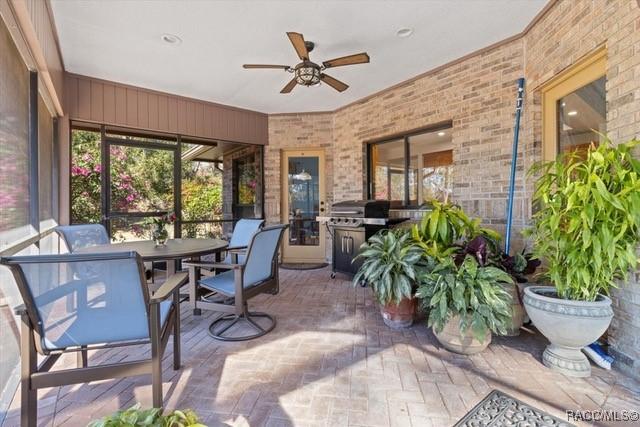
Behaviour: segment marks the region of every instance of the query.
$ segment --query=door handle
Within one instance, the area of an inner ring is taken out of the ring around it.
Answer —
[[[349,252],[352,256],[354,252],[354,241],[353,237],[349,236],[350,246]]]
[[[342,253],[346,253],[345,248],[345,242],[346,236],[342,236],[341,241],[341,251]]]

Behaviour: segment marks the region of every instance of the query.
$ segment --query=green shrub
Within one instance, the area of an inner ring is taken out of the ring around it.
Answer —
[[[638,262],[636,250],[640,241],[640,162],[633,158],[632,151],[640,143],[637,139],[614,147],[608,139],[597,148],[592,146],[584,159],[575,154],[560,157],[555,161],[539,164],[532,168],[531,174],[539,175],[533,199],[537,210],[533,216],[533,228],[527,233],[534,239],[534,253],[536,257],[546,260],[547,269],[545,276],[555,285],[559,297],[568,299],[594,301],[600,293],[607,294],[611,287],[616,287],[616,280],[627,280],[629,270],[635,270]]]
[[[200,423],[196,414],[190,410],[182,411],[176,410],[166,415],[162,415],[162,410],[158,408],[144,409],[140,409],[140,404],[138,404],[128,409],[119,411],[111,415],[90,423],[89,427],[167,427],[207,427]]]

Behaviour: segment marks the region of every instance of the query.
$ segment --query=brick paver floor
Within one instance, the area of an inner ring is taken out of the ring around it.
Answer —
[[[562,418],[566,409],[585,409],[640,410],[640,385],[619,372],[594,367],[592,377],[585,379],[568,378],[548,370],[540,362],[546,340],[537,333],[524,331],[518,338],[495,337],[487,350],[474,356],[455,355],[441,348],[428,328],[423,323],[404,331],[393,331],[385,326],[368,289],[352,287],[349,281],[340,278],[330,279],[328,269],[310,271],[281,271],[281,292],[275,296],[261,296],[251,301],[250,307],[277,315],[278,325],[272,333],[250,342],[225,343],[214,340],[207,335],[207,327],[214,316],[211,312],[196,317],[185,309],[182,316],[183,369],[172,371],[170,344],[165,358],[164,385],[165,401],[167,408],[194,408],[208,425],[265,426],[451,426],[493,389],[498,389]],[[39,425],[85,425],[91,420],[139,402],[146,406],[151,404],[149,377],[137,377],[43,390],[39,393]],[[95,352],[90,358],[90,363],[133,359],[148,352],[148,346]],[[16,425],[19,421],[19,399],[15,399],[5,425]],[[69,356],[64,363],[73,364],[75,359]]]

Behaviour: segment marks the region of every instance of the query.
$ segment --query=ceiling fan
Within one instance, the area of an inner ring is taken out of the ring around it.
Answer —
[[[244,64],[242,68],[249,69],[281,69],[294,74],[294,77],[279,93],[290,93],[297,84],[304,86],[313,86],[318,85],[321,81],[327,84],[339,92],[346,90],[349,86],[342,82],[324,73],[325,69],[334,67],[364,63],[368,63],[371,60],[366,52],[341,57],[322,62],[321,66],[309,60],[309,54],[315,46],[313,42],[309,41],[305,41],[302,34],[294,32],[286,32],[297,54],[302,61],[293,67],[286,65]]]

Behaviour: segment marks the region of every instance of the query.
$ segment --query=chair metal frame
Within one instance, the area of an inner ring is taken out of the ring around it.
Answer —
[[[257,295],[264,293],[278,294],[279,290],[278,254],[284,232],[288,225],[282,224],[262,228],[252,238],[246,253],[246,259],[250,258],[254,240],[259,233],[277,229],[281,230],[271,263],[271,274],[269,278],[249,288],[244,288],[244,277],[245,265],[237,262],[238,251],[231,250],[233,263],[211,263],[189,262],[182,264],[188,267],[189,277],[189,290],[190,300],[194,313],[199,313],[201,309],[216,311],[224,314],[212,322],[209,328],[209,334],[214,338],[225,341],[241,341],[256,338],[269,332],[277,325],[274,317],[266,313],[248,311],[247,301]],[[219,292],[222,296],[234,298],[233,304],[206,301],[198,298],[200,286],[199,282],[200,278],[199,268],[230,269],[234,271],[234,295]],[[221,335],[240,320],[244,320],[258,330],[257,334],[248,336],[236,337],[226,337]],[[265,329],[255,323],[250,317],[265,317],[271,320],[271,326]],[[232,321],[228,324],[222,330],[215,332],[215,326],[223,321]]]
[[[0,258],[0,264],[8,266],[11,270],[23,299],[23,304],[15,308],[15,313],[21,317],[21,427],[37,426],[37,390],[44,388],[148,374],[152,375],[152,389],[153,407],[163,407],[162,374],[162,360],[170,335],[173,334],[173,370],[179,370],[181,357],[180,342],[180,321],[179,290],[186,282],[188,277],[186,273],[179,273],[168,278],[156,291],[151,294],[146,284],[143,262],[136,252],[121,252],[100,254],[75,254],[20,256]],[[135,258],[138,265],[138,270],[149,323],[149,339],[81,346],[59,350],[48,350],[41,344],[45,335],[40,317],[23,271],[19,264],[40,263],[86,262],[97,262],[128,258]],[[86,351],[142,344],[151,344],[151,359],[99,365],[90,367],[87,362]],[[63,353],[78,352],[78,368],[49,371]],[[160,303],[172,297],[172,304],[165,323],[161,326],[160,311]],[[41,363],[37,363],[37,353],[46,356]]]

